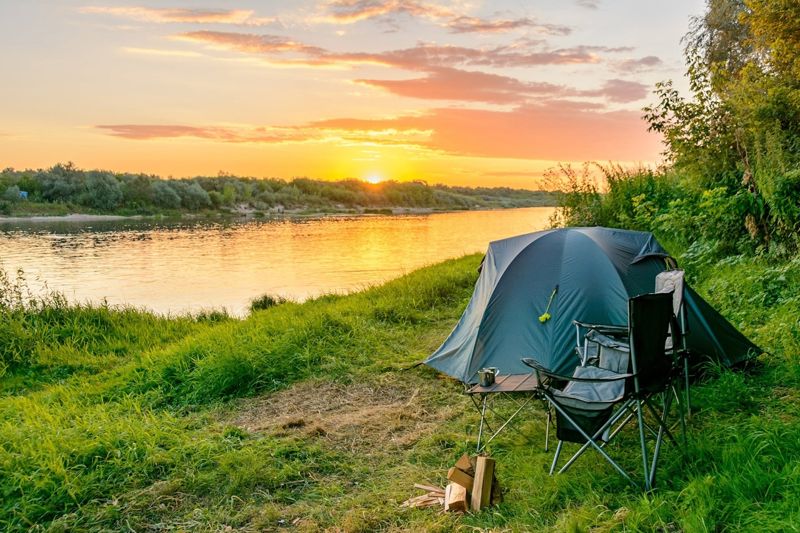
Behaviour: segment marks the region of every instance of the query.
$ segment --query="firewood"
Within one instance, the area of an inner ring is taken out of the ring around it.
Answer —
[[[417,483],[415,483],[413,487],[419,489],[424,490],[430,492],[444,494],[444,489],[435,486]]]
[[[447,479],[463,487],[468,491],[472,491],[473,486],[474,478],[465,472],[460,469],[456,467],[453,467],[448,470]]]
[[[491,491],[495,465],[495,460],[484,456],[478,456],[476,463],[476,468],[471,501],[471,509],[474,511],[479,511],[490,503],[491,499]]]
[[[474,466],[471,462],[470,456],[467,454],[463,454],[454,465],[457,468],[470,475],[470,476],[474,476]]]
[[[445,493],[445,511],[460,512],[466,511],[468,506],[467,497],[467,490],[462,486],[456,483],[451,483],[447,485]]]

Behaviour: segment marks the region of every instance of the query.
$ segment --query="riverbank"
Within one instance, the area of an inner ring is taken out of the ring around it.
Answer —
[[[27,170],[4,169],[0,174],[0,214],[11,217],[61,215],[84,213],[95,215],[192,216],[250,216],[261,217],[329,213],[412,213],[416,210],[456,210],[556,206],[557,194],[549,191],[517,189],[502,187],[454,187],[428,184],[422,181],[368,183],[358,180],[331,181],[296,178],[289,180],[230,176],[179,178],[79,169],[71,164],[57,164],[49,169]]]
[[[0,224],[7,223],[30,222],[35,223],[64,222],[85,223],[103,221],[113,221],[131,219],[140,219],[145,218],[141,215],[124,216],[120,215],[104,215],[82,214],[74,213],[76,214],[56,215],[37,215],[15,216],[0,216]]]
[[[23,223],[55,223],[59,222],[78,223],[131,220],[208,220],[221,219],[234,221],[282,219],[389,215],[425,215],[441,213],[451,213],[469,211],[489,211],[509,209],[516,209],[520,207],[501,207],[462,209],[403,207],[393,207],[376,209],[370,208],[332,210],[293,209],[262,211],[246,209],[216,212],[212,211],[197,213],[182,213],[178,212],[153,214],[147,215],[141,214],[125,215],[74,213],[54,215],[46,215],[30,214],[15,216],[0,216],[0,224]]]
[[[800,374],[798,370],[800,261],[776,264],[757,258],[730,258],[690,273],[697,291],[770,353],[751,374],[708,366],[704,379],[693,387],[693,412],[686,459],[673,447],[666,447],[659,470],[659,491],[648,496],[634,491],[602,461],[580,460],[566,475],[547,477],[550,454],[541,450],[544,416],[529,416],[521,428],[534,439],[532,444],[510,434],[492,444],[505,499],[498,507],[463,517],[400,508],[416,482],[442,483],[449,465],[472,446],[478,418],[459,385],[423,367],[405,370],[436,348],[457,321],[472,291],[480,254],[421,269],[385,285],[346,296],[326,296],[301,304],[283,303],[238,320],[222,316],[159,318],[139,311],[68,305],[54,301],[30,312],[10,311],[0,324],[0,350],[12,364],[0,381],[0,466],[0,527],[20,531],[36,525],[55,530],[179,529],[252,531],[292,527],[305,532],[334,527],[344,531],[492,529],[531,530],[791,530],[800,520],[796,502],[800,494]],[[636,436],[625,431],[612,449],[624,464],[636,465]],[[781,278],[781,284],[770,284],[766,300],[764,282]]]

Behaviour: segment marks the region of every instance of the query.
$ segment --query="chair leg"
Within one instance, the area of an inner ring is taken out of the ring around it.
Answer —
[[[655,485],[655,473],[663,439],[666,429],[666,424],[670,406],[671,406],[672,397],[667,390],[664,394],[664,408],[659,425],[659,430],[654,449],[652,463],[650,469],[649,484],[652,489]]]
[[[685,411],[684,400],[683,395],[679,393],[677,388],[673,385],[671,388],[673,394],[677,405],[683,445],[685,447],[687,443],[686,424]]]
[[[645,490],[650,491],[648,467],[647,449],[644,431],[645,426],[644,425],[642,401],[637,398],[637,414],[641,448],[643,465],[643,469],[645,485]]]
[[[621,408],[617,410],[601,428],[595,432],[592,440],[597,439],[604,432],[613,425],[627,412],[632,400],[628,400]],[[568,461],[559,471],[559,473],[565,472],[590,446],[588,439],[582,446]],[[629,413],[625,421],[616,428],[609,436],[609,440],[615,436],[633,415]],[[599,446],[604,447],[606,443],[605,442]]]
[[[544,451],[547,452],[549,451],[549,438],[552,415],[551,410],[548,405],[547,410],[546,430],[545,439],[545,444]],[[551,476],[552,474],[552,468],[551,470]]]
[[[551,466],[549,471],[549,475],[552,476],[554,472],[556,466],[562,449],[563,444],[563,440],[559,440],[557,446]]]
[[[691,405],[690,396],[689,373],[689,366],[688,357],[684,355],[684,382],[685,392],[686,406],[687,418],[691,421]]]
[[[637,483],[631,478],[627,472],[623,469],[606,453],[604,449],[600,446],[573,420],[571,416],[554,401],[551,400],[551,403],[556,410],[563,415],[588,442],[594,448],[624,477],[636,487],[639,487]]]
[[[659,424],[659,434],[662,429],[670,440],[676,447],[679,446],[677,441],[669,430],[665,423],[661,422],[661,415],[659,415],[649,398],[646,397],[643,399],[645,404],[650,411],[653,416]],[[656,438],[658,435],[656,433]]]

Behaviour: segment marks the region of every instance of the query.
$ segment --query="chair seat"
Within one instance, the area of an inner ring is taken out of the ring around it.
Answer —
[[[599,411],[607,409],[623,398],[625,387],[625,379],[618,379],[613,381],[590,382],[570,381],[562,391],[554,390],[553,394],[561,404],[578,409]],[[608,378],[619,377],[617,373],[606,369],[593,366],[577,366],[572,377],[585,379]]]

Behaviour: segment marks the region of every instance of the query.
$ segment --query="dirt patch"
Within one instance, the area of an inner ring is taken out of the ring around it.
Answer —
[[[388,447],[409,448],[421,438],[433,432],[441,422],[456,414],[462,399],[436,380],[405,376],[401,380],[394,375],[391,379],[362,383],[343,384],[328,382],[306,382],[297,384],[286,390],[259,398],[242,402],[229,422],[249,431],[273,435],[298,435],[323,439],[338,448],[367,453],[379,442],[381,452],[386,452]]]

